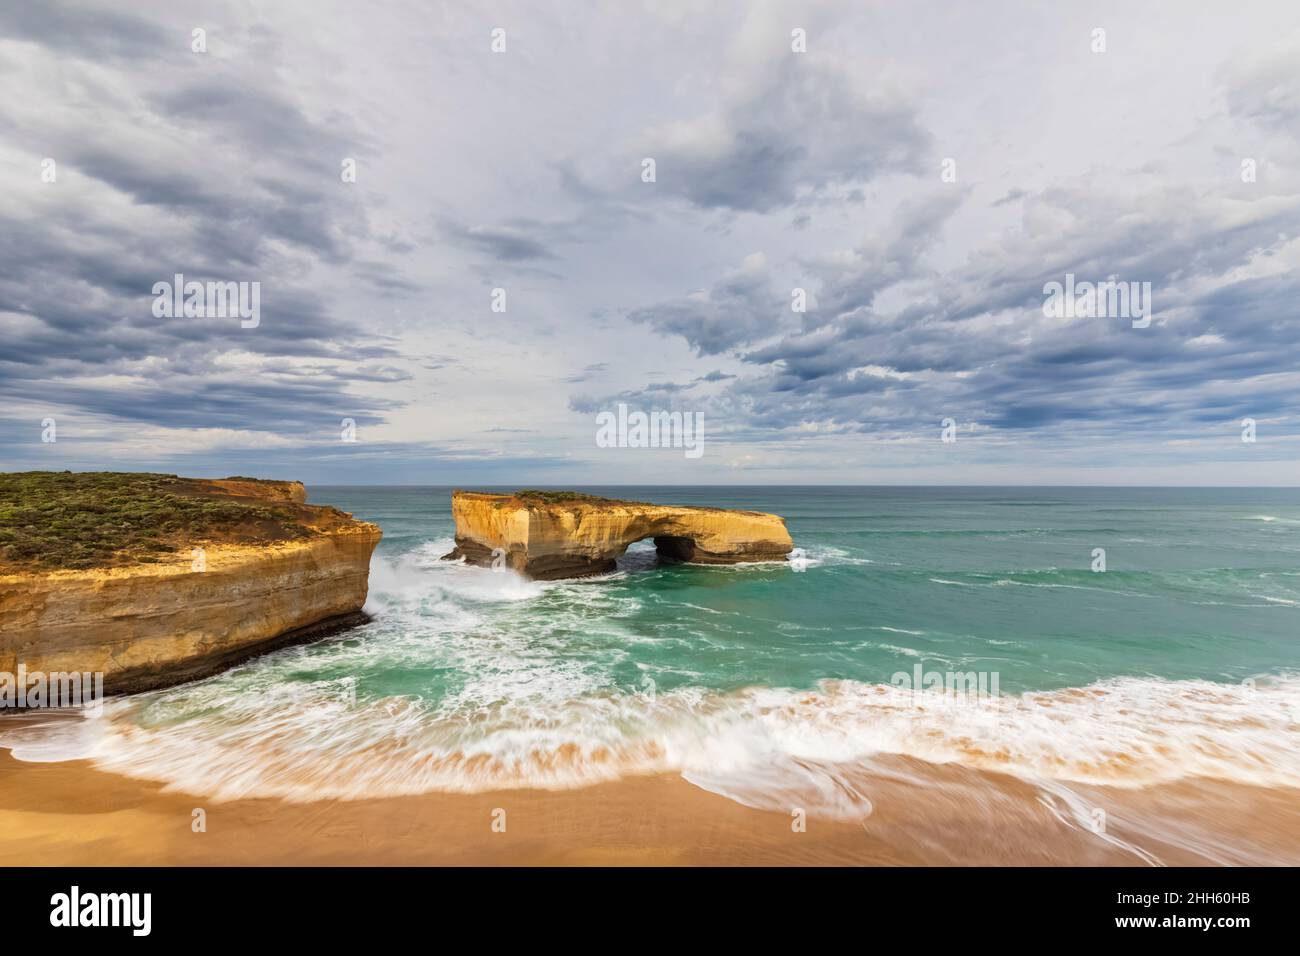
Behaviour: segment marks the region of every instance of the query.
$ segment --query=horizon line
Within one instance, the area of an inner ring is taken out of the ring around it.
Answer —
[[[617,488],[621,487],[688,488],[964,488],[1013,488],[1017,489],[1040,488],[1081,489],[1104,488],[1125,489],[1282,490],[1300,490],[1300,485],[1205,485],[1193,484],[1171,485],[1147,484],[1074,484],[1052,483],[1029,484],[973,483],[969,484],[899,483],[861,484],[813,483],[792,484],[788,483],[671,483],[585,482],[564,484],[472,483],[477,487],[500,488],[523,488],[534,487],[540,490],[570,490],[585,487]],[[374,484],[323,482],[302,482],[323,487],[388,488],[440,488],[469,489],[470,485],[465,483],[452,484],[430,483],[426,484],[396,483]]]

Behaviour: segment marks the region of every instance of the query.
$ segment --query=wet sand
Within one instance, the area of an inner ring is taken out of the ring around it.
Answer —
[[[1152,857],[1166,864],[1300,863],[1300,792],[1205,782],[1187,783],[1138,791],[1090,788],[1086,798],[1104,809],[1106,836],[1061,819],[1035,787],[1014,778],[900,758],[858,783],[872,799],[873,811],[857,822],[807,816],[806,832],[795,832],[792,814],[748,808],[670,775],[648,776],[568,791],[516,790],[472,795],[434,794],[348,801],[286,802],[275,798],[215,802],[95,769],[87,762],[25,763],[0,750],[0,865],[927,865],[1149,865]],[[206,833],[192,830],[195,808],[206,810]],[[496,809],[505,810],[505,833],[492,830]],[[1110,840],[1136,844],[1148,858]]]

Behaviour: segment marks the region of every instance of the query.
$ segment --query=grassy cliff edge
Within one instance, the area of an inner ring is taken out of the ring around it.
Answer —
[[[207,480],[152,473],[87,472],[28,472],[0,474],[0,566],[8,570],[77,570],[158,562],[163,556],[210,544],[263,544],[308,538],[349,517],[333,508],[303,507],[306,492],[299,483],[243,478]]]

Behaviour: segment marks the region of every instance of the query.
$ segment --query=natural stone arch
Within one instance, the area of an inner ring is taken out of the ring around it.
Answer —
[[[725,509],[657,505],[565,493],[525,493],[505,495],[455,491],[451,504],[456,524],[456,548],[445,557],[490,566],[496,561],[539,580],[574,577],[613,571],[617,560],[632,543],[651,538],[661,556],[690,563],[723,564],[784,559],[794,546],[782,518],[773,514]]]

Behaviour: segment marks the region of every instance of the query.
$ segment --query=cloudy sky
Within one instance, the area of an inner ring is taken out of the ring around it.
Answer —
[[[0,1],[0,469],[101,468],[399,484],[814,483],[1300,484],[1300,6],[1291,1],[1190,4],[689,3],[109,2]],[[597,447],[595,415],[622,402],[631,408],[702,414],[706,451]],[[191,280],[260,282],[260,320],[154,316],[152,287],[179,272]],[[1065,278],[1151,283],[1153,319],[1045,316],[1043,286]],[[792,289],[806,289],[807,311],[792,309]],[[356,441],[342,441],[342,419],[356,421]],[[1256,421],[1256,442],[1241,441],[1245,418]]]

